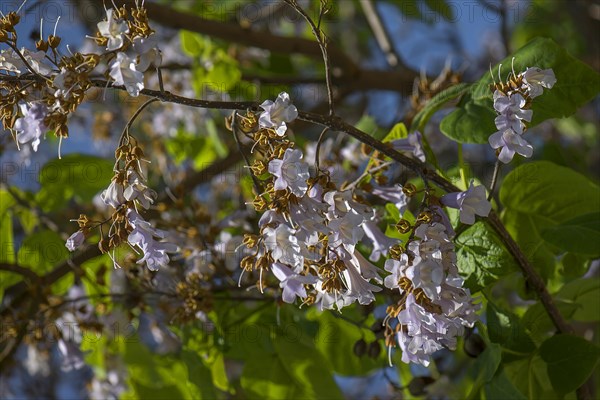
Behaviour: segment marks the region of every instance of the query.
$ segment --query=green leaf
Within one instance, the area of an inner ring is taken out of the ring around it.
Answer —
[[[490,381],[496,373],[501,361],[501,346],[491,342],[482,353],[477,358],[477,359],[473,365],[472,370],[476,374],[476,378],[470,393],[467,397],[472,400],[485,383]]]
[[[14,263],[15,259],[12,216],[11,208],[14,204],[14,199],[6,190],[0,190],[0,262]]]
[[[505,400],[509,399],[514,400],[527,400],[526,396],[519,391],[508,378],[506,374],[502,369],[492,378],[492,380],[486,384],[484,388],[486,400]]]
[[[192,57],[200,56],[202,54],[210,47],[210,41],[207,41],[203,36],[196,33],[191,32],[182,30],[180,34],[181,45],[183,52]]]
[[[513,258],[505,249],[500,238],[488,225],[480,221],[471,226],[457,237],[455,241],[457,249],[457,264],[460,272],[465,278],[465,284],[471,291],[475,292],[497,281],[500,277],[508,274],[516,270],[516,265]]]
[[[417,130],[422,131],[429,120],[433,115],[447,103],[456,98],[464,94],[471,86],[471,84],[465,83],[459,83],[442,91],[429,100],[424,108],[417,113],[412,122],[411,127],[411,131]]]
[[[562,400],[562,396],[559,395],[552,389],[551,380],[548,375],[546,364],[539,354],[535,353],[530,357],[505,364],[503,370],[507,378],[517,390],[530,400],[540,399],[549,400]]]
[[[375,369],[380,368],[385,362],[385,356],[383,351],[378,359],[373,359],[367,356],[359,357],[353,353],[353,349],[356,342],[362,338],[368,342],[372,342],[375,338],[374,334],[369,330],[363,330],[349,322],[334,316],[329,312],[318,313],[311,310],[308,317],[316,320],[319,324],[318,336],[315,338],[316,346],[332,366],[334,371],[339,374],[349,376],[353,376],[364,375]],[[348,313],[344,309],[345,317]]]
[[[600,303],[600,280],[596,279],[585,279],[581,278],[565,284],[554,297],[560,300],[572,303],[575,307],[572,313],[568,316],[576,321],[589,322],[600,321],[600,313],[598,306]]]
[[[408,132],[404,123],[396,123],[392,128],[388,134],[383,138],[382,142],[390,142],[395,140],[402,139],[406,138],[408,136]]]
[[[36,201],[44,211],[55,211],[65,208],[71,199],[75,199],[85,203],[90,203],[95,195],[110,184],[113,173],[113,163],[109,160],[93,156],[72,154],[46,163],[39,173],[40,190],[36,195]]]
[[[33,234],[26,237],[18,252],[17,258],[19,265],[30,267],[35,273],[44,273],[49,271],[57,264],[65,260],[69,257],[69,253],[65,246],[65,242],[58,233],[48,230],[33,233]]]
[[[384,129],[380,128],[373,117],[366,114],[364,114],[354,125],[357,129],[361,130],[379,140],[383,139],[387,133]]]
[[[551,381],[552,387],[560,394],[565,394],[575,390],[585,382],[597,366],[600,355],[600,348],[584,339],[577,336],[565,334],[560,334],[552,337],[544,342],[540,348],[540,354],[542,358],[547,364],[547,371]]]
[[[545,229],[541,235],[545,241],[563,250],[574,253],[585,254],[597,259],[600,255],[600,212],[595,212],[579,216],[552,227]]]
[[[591,100],[597,95],[600,87],[600,76],[589,66],[574,58],[551,39],[539,38],[533,40],[512,55],[502,61],[501,77],[506,77],[511,69],[511,59],[515,57],[515,72],[522,72],[528,67],[552,68],[558,81],[554,87],[533,100],[532,106],[533,114],[532,127],[550,118],[560,118],[572,115],[577,109]],[[443,119],[440,128],[443,133],[452,139],[459,142],[476,143],[487,143],[488,137],[496,131],[494,123],[495,114],[490,86],[493,82],[490,74],[485,74],[477,83],[473,85],[460,102],[457,109]],[[497,66],[491,69],[497,71]]]
[[[556,263],[555,258],[561,251],[550,243],[543,240],[541,232],[573,218],[579,216],[597,211],[600,207],[600,188],[584,176],[568,168],[544,161],[525,164],[517,168],[507,175],[500,189],[500,199],[506,208],[502,216],[504,222],[508,230],[537,269],[541,271],[543,277],[547,279],[553,275]]]
[[[492,302],[488,302],[486,315],[487,319],[487,325],[489,337],[492,342],[502,345],[502,347],[521,353],[529,353],[536,349],[535,345],[525,330],[524,326],[516,315],[499,309]]]

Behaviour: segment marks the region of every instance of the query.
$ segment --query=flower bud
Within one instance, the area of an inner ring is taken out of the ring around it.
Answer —
[[[61,39],[60,37],[52,35],[49,35],[48,39],[48,43],[51,48],[55,49],[60,45]]]

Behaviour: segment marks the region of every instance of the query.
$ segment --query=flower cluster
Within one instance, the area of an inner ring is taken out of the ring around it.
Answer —
[[[385,262],[385,270],[392,274],[385,278],[384,284],[387,288],[400,291],[401,297],[397,303],[388,307],[388,314],[386,320],[386,342],[389,347],[393,347],[397,341],[402,351],[402,361],[418,363],[427,366],[430,360],[430,355],[441,348],[455,349],[458,336],[463,334],[465,326],[472,327],[477,317],[476,312],[480,306],[473,302],[469,290],[463,287],[463,279],[459,276],[456,264],[456,255],[445,225],[434,220],[444,216],[426,213],[413,228],[413,238],[408,244],[404,253],[394,254]]]
[[[151,66],[161,66],[161,55],[154,32],[149,26],[146,10],[139,7],[128,11],[124,6],[115,10],[109,8],[106,12],[106,20],[97,23],[98,31],[94,39],[99,46],[105,47],[109,58],[108,64],[110,77],[115,85],[124,86],[131,96],[137,96],[144,87],[144,72]]]
[[[552,69],[543,70],[537,67],[531,67],[518,74],[514,74],[514,69],[507,82],[501,82],[493,85],[494,92],[493,96],[494,102],[494,108],[498,114],[495,120],[497,131],[489,137],[489,143],[493,149],[497,150],[499,160],[504,163],[509,163],[516,153],[527,158],[531,157],[533,153],[533,147],[522,137],[527,128],[527,124],[531,121],[533,112],[530,108],[533,99],[543,93],[543,88],[551,89],[557,81]]]
[[[110,184],[101,194],[102,201],[115,210],[110,218],[112,222],[107,237],[103,237],[98,244],[100,249],[104,254],[124,243],[128,243],[134,250],[142,251],[143,256],[137,263],[145,263],[150,270],[155,271],[168,264],[170,260],[166,252],[178,251],[174,244],[156,240],[166,238],[166,232],[155,228],[140,215],[137,210],[138,205],[147,210],[156,198],[156,192],[146,186],[141,166],[144,157],[143,152],[139,146],[132,144],[133,138],[130,136],[126,136],[123,144],[116,150],[117,168]],[[77,221],[81,228],[69,238],[66,245],[71,252],[83,243],[85,235],[93,227],[101,227],[103,223],[94,224],[84,214]],[[119,266],[112,255],[115,266]]]
[[[83,102],[89,89],[95,86],[91,78],[93,73],[101,73],[108,67],[107,76],[117,85],[123,85],[131,96],[138,96],[144,85],[144,73],[151,65],[160,66],[161,58],[153,31],[149,26],[145,8],[137,7],[128,11],[125,7],[107,10],[107,20],[98,23],[98,31],[94,39],[97,44],[106,48],[100,54],[73,52],[69,49],[69,54],[61,54],[60,48],[61,38],[56,35],[56,25],[53,33],[44,38],[42,31],[33,51],[25,48],[19,49],[17,44],[18,36],[15,27],[20,21],[19,14],[12,12],[0,18],[0,43],[5,43],[9,46],[0,50],[0,74],[18,74],[20,79],[3,81],[0,90],[0,119],[4,128],[11,131],[17,146],[29,143],[36,152],[42,136],[52,130],[61,141],[69,135],[67,119]]]
[[[264,212],[259,222],[260,235],[246,234],[243,241],[253,253],[242,260],[241,266],[245,272],[258,271],[260,290],[265,286],[263,272],[271,270],[280,283],[284,301],[290,303],[300,298],[304,304],[316,304],[322,309],[340,309],[356,301],[361,304],[370,304],[375,298],[375,293],[383,289],[372,283],[382,283],[381,270],[366,259],[356,249],[357,244],[366,236],[372,244],[371,261],[377,261],[381,255],[387,255],[390,247],[397,245],[400,241],[388,237],[378,228],[376,214],[356,189],[340,190],[331,178],[329,171],[319,169],[311,176],[309,164],[304,161],[304,155],[286,136],[287,124],[297,116],[297,112],[286,93],[281,93],[275,102],[265,102],[260,106],[265,110],[258,116],[249,112],[236,123],[242,132],[255,142],[253,147],[256,159],[250,169],[260,183],[265,185],[264,193],[258,193],[252,203],[257,211]],[[381,192],[396,199],[400,208],[405,208],[407,198],[400,184],[389,188],[382,187]]]

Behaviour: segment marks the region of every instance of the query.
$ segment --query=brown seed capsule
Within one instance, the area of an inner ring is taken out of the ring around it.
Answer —
[[[368,350],[368,356],[371,358],[375,359],[380,355],[381,351],[381,347],[380,342],[376,340],[369,345]]]
[[[466,338],[464,342],[463,347],[465,354],[471,357],[476,358],[485,350],[486,346],[484,341],[479,334],[473,333]]]
[[[421,377],[416,377],[409,383],[408,388],[411,395],[416,396],[421,396],[426,394],[425,388],[429,385],[436,381],[433,378],[425,376]]]
[[[402,189],[403,192],[406,196],[411,197],[416,193],[417,189],[414,184],[410,183],[408,183],[404,185]]]
[[[48,49],[49,43],[41,39],[37,41],[36,41],[35,45],[37,50],[40,51],[46,52]]]
[[[55,49],[60,45],[61,39],[60,37],[52,35],[49,35],[48,39],[48,43],[51,48]]]
[[[364,356],[367,350],[367,344],[365,340],[361,338],[354,344],[353,351],[356,356],[360,357]]]

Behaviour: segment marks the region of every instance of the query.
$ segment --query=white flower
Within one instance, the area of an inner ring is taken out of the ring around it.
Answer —
[[[177,251],[177,246],[171,243],[159,242],[154,239],[154,236],[161,238],[165,237],[165,232],[154,228],[151,224],[143,219],[138,213],[130,208],[127,213],[127,218],[129,223],[133,228],[128,237],[129,244],[133,247],[137,246],[144,254],[142,258],[136,263],[140,264],[145,262],[148,267],[151,271],[157,271],[159,267],[168,265],[170,260],[166,252],[172,252]]]
[[[293,303],[298,296],[302,299],[308,297],[304,285],[307,284],[317,284],[317,278],[310,274],[306,276],[295,273],[288,267],[280,263],[274,262],[271,267],[274,274],[280,282],[280,287],[283,288],[282,298],[285,303]]]
[[[529,96],[533,98],[538,96],[543,93],[543,88],[551,89],[557,81],[554,73],[552,69],[543,70],[537,67],[529,67],[523,74],[523,80],[528,88],[528,92]]]
[[[515,152],[529,159],[533,154],[533,147],[515,131],[510,128],[504,131],[499,131],[491,135],[488,140],[492,148],[495,149],[501,148],[498,158],[502,163],[508,163],[513,159]]]
[[[283,160],[278,159],[274,159],[269,162],[268,169],[269,173],[277,177],[274,183],[274,190],[284,190],[288,187],[295,196],[301,197],[306,193],[308,186],[306,181],[309,177],[308,164],[301,161],[303,155],[301,151],[296,149],[287,149],[284,154]]]
[[[438,261],[429,259],[430,260],[424,260],[420,262],[413,262],[411,266],[406,269],[406,277],[410,279],[415,287],[422,289],[429,299],[436,300],[441,290],[441,285],[444,279],[444,275],[443,266]]]
[[[378,292],[382,290],[382,288],[370,283],[360,274],[358,266],[353,262],[348,262],[344,271],[343,274],[346,283],[348,287],[348,291],[347,295],[358,300],[359,304],[364,305],[368,304],[375,300],[375,296],[372,292]]]
[[[110,66],[110,77],[115,81],[115,85],[125,86],[127,91],[131,96],[136,97],[138,96],[140,91],[144,88],[143,78],[144,78],[143,74],[136,69],[135,61],[125,54],[126,53],[119,52],[116,58],[112,62]]]
[[[107,205],[109,205],[116,209],[127,201],[124,196],[124,189],[123,184],[117,183],[117,179],[113,179],[110,184],[108,188],[102,192],[101,197],[102,201]]]
[[[20,73],[20,70],[24,65],[22,61],[16,53],[15,51],[10,48],[0,50],[0,70],[11,72]]]
[[[128,33],[129,29],[127,23],[124,21],[118,21],[113,14],[114,13],[113,9],[106,10],[107,16],[107,20],[99,22],[97,25],[99,31],[102,36],[108,39],[106,51],[111,51],[116,50],[122,47],[124,40],[124,34]]]
[[[137,71],[146,71],[152,64],[158,68],[162,62],[162,56],[160,51],[157,46],[158,42],[156,35],[153,35],[145,38],[141,37],[134,38],[133,43],[133,50],[139,55],[139,61],[137,65]]]
[[[361,227],[364,220],[362,216],[353,212],[349,212],[342,217],[330,221],[328,227],[333,233],[330,237],[330,245],[335,247],[343,244],[352,246],[357,244],[359,240],[363,237],[364,231]]]
[[[301,255],[300,248],[298,241],[295,235],[295,231],[285,224],[281,224],[276,228],[267,227],[263,231],[265,247],[271,251],[271,255],[274,261],[278,261],[295,267],[301,267],[303,263],[303,256]]]
[[[409,263],[408,255],[404,253],[400,255],[400,260],[390,259],[386,260],[384,267],[385,270],[391,273],[391,275],[386,276],[384,280],[384,284],[386,288],[392,289],[399,288],[398,283],[401,277],[405,276],[404,270],[408,267]],[[419,258],[417,255],[415,262],[419,262]]]
[[[84,233],[80,230],[78,230],[69,237],[66,242],[66,246],[69,251],[74,251],[84,243],[85,237]]]
[[[156,192],[153,190],[148,188],[143,182],[143,180],[135,170],[129,168],[128,173],[128,185],[125,189],[123,193],[124,196],[127,201],[136,200],[141,204],[143,208],[148,209],[151,203],[153,203],[157,196]]]
[[[456,192],[447,194],[441,197],[441,202],[446,206],[460,210],[460,220],[462,223],[471,225],[475,223],[475,215],[487,217],[492,207],[490,203],[487,199],[485,187],[481,185],[477,186],[473,186],[473,181],[471,181],[469,188],[463,192]]]
[[[292,104],[289,95],[285,92],[281,92],[275,101],[268,100],[264,101],[260,106],[264,110],[259,117],[259,126],[262,128],[274,128],[276,132],[279,136],[283,136],[287,129],[286,122],[291,122],[297,118],[298,114],[297,108]]]
[[[14,128],[16,132],[17,141],[22,144],[30,142],[34,151],[37,151],[40,141],[40,137],[46,132],[47,128],[44,121],[48,111],[46,105],[39,103],[34,103],[29,106],[26,104],[19,104],[23,116],[19,118],[15,121]]]

